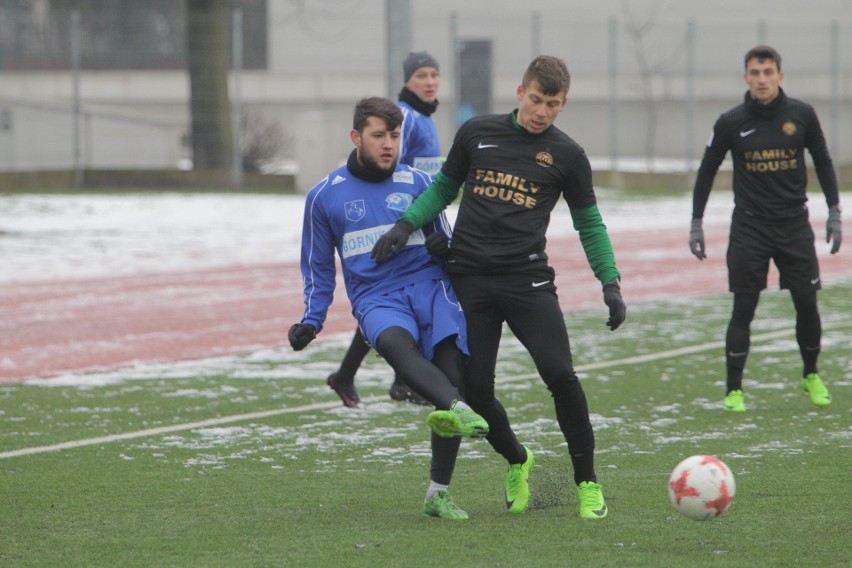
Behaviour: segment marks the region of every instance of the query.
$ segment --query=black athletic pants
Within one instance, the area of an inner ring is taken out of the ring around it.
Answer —
[[[452,282],[466,317],[471,360],[466,377],[467,402],[488,422],[490,430],[487,438],[496,451],[505,457],[510,464],[525,461],[526,454],[511,428],[505,409],[495,396],[495,369],[504,320],[530,354],[542,379],[553,397],[558,422],[567,444],[574,468],[575,482],[596,481],[594,469],[595,438],[583,389],[574,370],[567,328],[558,301],[552,268],[540,263],[517,273],[477,275],[451,274]]]
[[[447,337],[436,346],[433,358],[430,362],[422,354],[417,343],[408,331],[400,327],[391,327],[380,334],[377,340],[376,350],[387,361],[402,380],[419,394],[435,405],[439,409],[447,411],[455,400],[464,400],[462,393],[464,374],[464,355],[456,346],[456,336]],[[461,437],[443,438],[432,432],[431,437],[432,454],[431,471],[431,480],[446,485],[450,483],[461,441]]]

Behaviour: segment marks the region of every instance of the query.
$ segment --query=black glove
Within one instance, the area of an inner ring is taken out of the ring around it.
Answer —
[[[833,242],[830,253],[834,254],[838,252],[840,248],[842,240],[841,215],[841,210],[839,204],[829,207],[828,217],[826,227],[826,242],[830,242],[833,237]]]
[[[705,250],[705,243],[702,225],[702,219],[693,218],[691,224],[689,239],[689,244],[691,252],[700,260],[706,259]]]
[[[617,278],[604,285],[603,290],[604,302],[609,308],[609,318],[606,323],[612,331],[616,330],[624,321],[626,317],[626,306],[621,295],[619,281]]]
[[[396,222],[392,228],[379,238],[371,252],[371,257],[379,264],[386,262],[391,255],[398,253],[407,242],[410,235],[414,230],[413,225],[409,222],[401,219]]]
[[[445,260],[449,259],[451,252],[451,241],[443,232],[437,231],[427,236],[425,240],[425,246],[430,254]]]
[[[290,344],[294,351],[302,351],[316,336],[316,330],[313,325],[298,323],[291,326],[288,333],[288,337]]]

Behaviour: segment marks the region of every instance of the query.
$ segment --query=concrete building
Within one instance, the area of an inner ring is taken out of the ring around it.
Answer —
[[[816,106],[837,165],[852,164],[852,4],[846,0],[816,0],[807,4],[791,0],[713,0],[600,0],[596,2],[532,0],[522,3],[505,0],[347,0],[268,0],[266,4],[266,68],[246,69],[235,75],[243,104],[283,128],[289,141],[281,156],[299,162],[299,185],[303,190],[349,155],[352,105],[362,96],[383,95],[394,98],[400,87],[397,64],[409,50],[428,50],[441,62],[442,82],[436,118],[443,147],[448,148],[457,125],[472,111],[466,97],[483,95],[475,80],[465,93],[458,74],[464,49],[477,47],[490,58],[473,61],[462,77],[478,76],[490,90],[485,111],[506,112],[515,107],[515,89],[528,62],[539,52],[564,57],[573,75],[567,106],[556,124],[580,142],[598,167],[661,169],[669,167],[684,169],[700,157],[715,117],[741,100],[745,89],[742,56],[758,43],[771,44],[784,56],[785,91]],[[0,75],[0,172],[70,168],[76,151],[85,168],[175,168],[191,157],[186,142],[189,121],[188,78],[185,70],[93,71],[83,68],[76,83],[68,70],[16,70],[6,62]],[[388,25],[387,14],[410,14],[405,22]],[[73,109],[75,88],[79,95],[81,120],[75,124]]]

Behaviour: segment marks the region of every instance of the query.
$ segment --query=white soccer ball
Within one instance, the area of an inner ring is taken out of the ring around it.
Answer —
[[[670,477],[668,486],[670,500],[677,511],[691,519],[701,521],[720,516],[732,502],[735,492],[735,482],[733,474],[729,467],[716,457],[705,455],[695,455],[685,459],[676,466]]]

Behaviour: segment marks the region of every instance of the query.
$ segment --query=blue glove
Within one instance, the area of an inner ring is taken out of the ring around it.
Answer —
[[[834,254],[838,252],[840,248],[842,240],[841,211],[839,204],[837,204],[830,207],[826,227],[826,243],[830,242],[833,237],[833,242],[830,253]]]
[[[619,280],[617,278],[604,285],[603,290],[604,302],[609,308],[609,318],[606,323],[612,331],[616,330],[624,321],[626,317],[626,305],[623,300],[620,290]]]
[[[386,262],[392,254],[396,254],[404,247],[408,240],[410,235],[414,230],[413,225],[409,222],[401,219],[396,222],[392,228],[379,238],[371,252],[371,257],[379,264]]]
[[[451,252],[451,241],[443,232],[437,231],[427,236],[425,240],[425,245],[429,253],[432,255],[445,260],[449,259]]]
[[[294,351],[300,351],[306,347],[316,336],[316,330],[313,325],[298,323],[291,326],[288,333],[288,337],[290,344]]]

